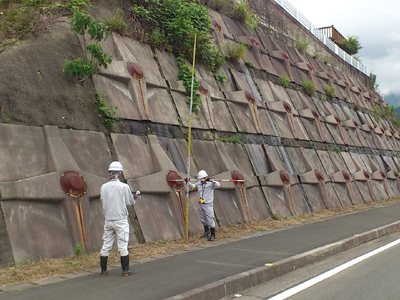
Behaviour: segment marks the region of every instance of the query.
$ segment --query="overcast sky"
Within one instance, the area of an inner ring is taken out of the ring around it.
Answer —
[[[332,1],[310,0],[287,0],[293,6],[315,26],[319,28],[333,25],[346,39],[349,36],[358,36],[359,42],[363,48],[359,51],[358,55],[364,65],[368,67],[369,71],[377,75],[377,81],[380,91],[385,95],[392,94],[396,94],[400,95],[400,0],[377,1],[369,0],[340,0]]]

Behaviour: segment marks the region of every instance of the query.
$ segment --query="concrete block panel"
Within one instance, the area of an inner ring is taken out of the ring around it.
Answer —
[[[374,128],[374,130],[375,136],[378,142],[379,145],[380,143],[380,149],[389,149],[390,151],[391,147],[390,144],[389,144],[387,136],[386,136],[384,128],[381,126]]]
[[[99,197],[101,185],[106,181],[105,174],[111,159],[104,133],[69,130],[61,130],[54,126],[35,127],[8,125],[0,125],[0,130],[8,139],[9,146],[3,145],[0,149],[1,156],[7,154],[7,161],[18,162],[22,164],[18,169],[25,170],[26,166],[24,159],[18,156],[23,152],[17,150],[12,153],[8,152],[8,148],[24,149],[28,163],[32,161],[31,170],[43,170],[40,172],[31,172],[27,169],[25,174],[14,173],[14,178],[10,178],[0,181],[1,203],[5,223],[9,232],[9,238],[15,262],[20,262],[27,259],[36,260],[40,258],[51,258],[74,253],[73,249],[77,243],[81,243],[88,252],[98,251],[100,246],[104,219]],[[60,183],[66,171],[79,175],[87,191],[77,196],[72,185],[68,193],[64,191]],[[47,242],[55,239],[54,247],[48,247]],[[24,139],[14,139],[18,136]],[[94,158],[93,153],[99,154]],[[0,173],[4,177],[3,169]],[[30,249],[28,254],[25,249]]]
[[[247,222],[266,220],[270,215],[267,204],[263,196],[256,179],[253,175],[251,165],[242,146],[237,144],[218,142],[216,144],[218,149],[221,154],[222,161],[228,170],[236,170],[247,180],[243,188],[240,184],[236,184],[236,197],[240,197],[243,204],[243,210],[246,214],[244,218]]]
[[[291,168],[286,152],[281,148],[264,145],[252,145],[248,144],[246,147],[253,166],[259,179],[261,182],[262,189],[266,197],[267,201],[272,213],[282,216],[289,216],[309,212],[308,207],[301,193],[297,179],[290,173],[294,172]]]
[[[161,51],[157,49],[155,49],[155,53],[164,77],[167,81],[180,81],[178,74],[180,70],[175,56],[171,53],[165,51]]]
[[[275,98],[274,93],[273,93],[268,81],[263,80],[256,78],[254,78],[254,82],[255,82],[260,92],[260,96],[262,97],[263,101],[267,103],[270,102],[275,102]]]
[[[203,65],[197,65],[196,68],[198,81],[200,82],[204,82],[206,83],[208,88],[208,92],[212,99],[216,99],[223,100],[225,99],[224,95],[222,91],[227,91],[231,90],[227,87],[231,85],[232,84],[225,82],[220,81],[222,80],[216,80],[214,76],[214,73],[207,67]],[[222,67],[219,71],[219,73],[223,73]]]
[[[321,121],[320,115],[317,111],[311,98],[299,92],[291,90],[288,90],[289,97],[299,113],[301,121],[309,136],[311,140],[327,142],[331,143],[333,140],[325,125]]]
[[[357,188],[355,188],[354,178],[351,177],[345,164],[339,153],[333,152],[321,151],[317,150],[318,157],[321,161],[323,166],[326,173],[331,179],[333,188],[336,192],[338,199],[343,207],[359,204],[363,203],[362,197],[359,193]]]
[[[173,191],[168,184],[166,177],[169,170],[174,170],[179,169],[174,165],[184,154],[180,152],[179,145],[176,146],[174,140],[170,143],[168,149],[156,136],[150,135],[146,137],[122,134],[112,134],[111,136],[116,150],[118,159],[124,165],[124,175],[132,190],[140,190],[142,193],[142,198],[137,200],[134,209],[139,222],[141,231],[145,241],[154,241],[162,239],[174,239],[185,236],[185,227],[186,209],[182,211],[181,207],[186,207],[185,199],[186,195],[184,190],[180,193]],[[200,232],[202,228],[197,211],[197,199],[191,195],[189,205],[189,233]],[[183,179],[187,176],[183,173],[179,173]],[[182,162],[179,162],[177,167],[182,168]],[[176,143],[187,143],[184,141],[180,141]]]
[[[357,187],[359,191],[363,198],[364,202],[376,201],[375,192],[372,186],[371,180],[370,179],[370,175],[366,169],[366,167],[362,161],[361,161],[359,156],[355,156],[348,152],[342,152],[341,155],[347,166],[351,175],[352,175],[355,181]]]
[[[295,82],[297,77],[294,76],[293,71],[292,73],[293,68],[289,60],[289,56],[286,52],[279,50],[275,50],[277,51],[270,52],[270,59],[274,68],[278,74],[278,76],[282,78],[282,77],[287,76],[291,81]]]
[[[46,141],[41,128],[37,127],[31,127],[6,124],[0,124],[0,136],[2,137],[0,140],[0,182],[8,182],[40,175],[50,171],[48,165],[49,165],[48,158],[41,154],[46,152]],[[26,145],[23,147],[20,145]]]
[[[1,204],[4,215],[6,219],[8,231],[13,252],[13,256],[16,263],[20,263],[27,260],[37,261],[43,258],[48,258],[64,256],[74,253],[74,247],[76,245],[72,243],[66,213],[61,203],[47,203],[39,201],[34,202],[22,201],[14,200],[16,201],[2,201]]]
[[[264,103],[256,98],[251,92],[247,91],[238,91],[236,92],[229,92],[225,94],[228,101],[227,102],[229,108],[232,116],[239,131],[243,132],[258,133],[262,133],[266,135],[274,135],[274,131],[271,125],[267,114],[267,110]]]
[[[258,39],[252,36],[242,36],[244,37],[239,37],[239,41],[243,43],[247,46],[246,54],[244,60],[253,64],[255,68],[260,69],[266,70],[270,74],[272,74],[279,77],[279,73],[272,62],[267,50],[263,46]],[[293,72],[297,72],[293,68],[289,69]],[[279,68],[282,66],[280,65],[277,67]]]
[[[193,140],[192,152],[196,167],[196,172],[200,169],[205,169],[211,178],[231,179],[232,171],[237,171],[242,174],[246,182],[245,187],[241,189],[231,182],[222,182],[220,188],[215,191],[214,211],[221,225],[227,225],[238,221],[243,222],[250,222],[269,216],[267,205],[264,201],[262,195],[257,186],[257,182],[250,171],[250,165],[241,145],[219,142],[209,142]]]
[[[201,102],[205,104],[198,107],[198,114],[196,111],[192,111],[191,124],[192,128],[208,129],[215,128],[214,126],[224,126],[224,124],[218,121],[216,115],[222,115],[224,120],[228,121],[227,117],[230,115],[225,114],[227,109],[225,105],[222,101],[218,100],[213,101],[207,97],[201,97]],[[188,100],[185,93],[178,92],[172,91],[171,94],[176,107],[177,107],[178,113],[183,126],[189,127],[190,112],[190,108],[188,104]],[[231,122],[227,122],[228,126],[232,130]],[[214,107],[216,111],[212,110]]]
[[[267,102],[267,106],[271,117],[280,136],[287,138],[293,138],[298,139],[309,140],[310,138],[300,120],[298,111],[296,110],[287,93],[283,87],[276,85],[272,83],[269,83],[275,102]]]
[[[332,114],[325,117],[325,121],[326,127],[327,127],[335,142],[335,143],[339,144],[350,145],[354,145],[353,141],[351,139],[350,135],[344,127],[341,119],[335,114]]]
[[[299,148],[287,148],[288,155],[289,155],[297,173],[300,177],[300,181],[311,205],[314,211],[329,208],[334,208],[342,206],[332,187],[331,179],[324,173],[324,169],[315,150]]]
[[[6,226],[2,207],[0,205],[0,234],[1,238],[0,247],[0,268],[2,268],[15,263],[14,257],[13,257],[11,245],[8,231]]]
[[[139,42],[128,38],[122,37],[113,32],[112,38],[106,43],[112,43],[116,53],[116,58],[105,70],[104,68],[99,71],[99,75],[94,78],[95,85],[100,94],[104,96],[111,108],[117,107],[116,116],[124,119],[141,120],[149,120],[159,123],[179,125],[178,116],[175,114],[164,114],[165,111],[175,112],[174,104],[167,90],[167,85],[165,80],[161,75],[159,65],[169,70],[168,66],[172,66],[172,71],[176,66],[176,61],[171,61],[170,57],[166,55],[157,56],[157,61],[149,45],[143,45]],[[175,80],[175,78],[171,78],[168,80]]]
[[[215,35],[217,38],[217,42],[220,47],[224,50],[224,45],[225,39],[228,39],[233,40],[234,38],[232,34],[227,27],[225,23],[224,19],[221,14],[211,9],[209,9],[209,14],[211,21],[211,27],[214,31]]]
[[[360,154],[361,157],[366,164],[368,170],[381,196],[382,200],[396,195],[395,191],[390,187],[388,180],[387,172],[385,171],[385,167],[384,162],[381,157],[382,156],[376,155]]]
[[[207,82],[203,80],[199,80],[200,86],[199,88],[201,104],[202,104],[199,108],[202,112],[208,124],[210,129],[215,129],[225,131],[236,131],[235,127],[231,120],[230,114],[228,108],[225,103],[225,99],[222,93],[217,90],[211,90]]]
[[[235,40],[238,40],[240,36],[250,36],[252,35],[250,30],[241,24],[237,21],[231,18],[224,14],[221,14],[221,16],[229,33],[232,35]],[[224,35],[226,36],[224,37],[230,37],[228,36]]]

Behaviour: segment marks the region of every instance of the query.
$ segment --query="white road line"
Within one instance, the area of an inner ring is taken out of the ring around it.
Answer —
[[[392,247],[400,243],[400,238],[384,246],[374,250],[350,261],[333,269],[311,279],[303,283],[289,289],[266,300],[283,300],[308,288],[342,271],[362,261],[371,257]]]

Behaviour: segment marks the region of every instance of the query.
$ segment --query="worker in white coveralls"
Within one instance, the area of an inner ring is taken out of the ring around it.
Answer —
[[[109,165],[108,172],[109,181],[102,185],[100,196],[105,217],[104,231],[102,239],[103,239],[103,245],[100,252],[100,256],[101,276],[104,277],[108,275],[107,268],[107,261],[116,236],[117,238],[117,244],[119,253],[121,257],[122,275],[127,276],[135,274],[136,272],[129,269],[129,254],[128,250],[129,236],[129,226],[127,205],[133,205],[140,194],[138,190],[134,196],[128,184],[126,184],[120,181],[120,177],[122,176],[123,168],[121,162],[115,161]]]
[[[198,172],[197,181],[194,185],[187,179],[185,180],[191,189],[198,189],[199,213],[200,219],[204,227],[204,235],[200,237],[204,238],[209,237],[208,241],[213,241],[215,238],[215,230],[214,211],[213,207],[214,195],[214,189],[218,188],[220,187],[220,183],[208,178],[207,171],[202,170]],[[209,235],[211,230],[211,236]]]

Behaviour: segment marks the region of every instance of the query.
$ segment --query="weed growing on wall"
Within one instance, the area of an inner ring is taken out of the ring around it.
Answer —
[[[213,74],[214,78],[219,81],[223,82],[227,81],[227,77],[226,76],[221,74],[215,74],[217,73]]]
[[[223,57],[218,48],[211,44],[210,27],[210,21],[207,8],[196,3],[183,0],[166,0],[162,1],[156,0],[132,0],[133,5],[129,8],[132,14],[139,22],[144,32],[149,38],[148,42],[153,46],[172,51],[177,56],[183,55],[183,57],[191,60],[193,55],[194,38],[196,34],[196,61],[204,64],[209,67],[212,71],[216,71],[223,62]]]
[[[331,100],[336,96],[335,91],[335,87],[332,85],[326,85],[328,84],[324,85],[325,93],[326,91],[326,96],[327,96],[329,100]]]
[[[187,94],[186,98],[188,99],[188,100],[190,104],[190,100],[192,81],[192,70],[191,66],[184,63],[184,59],[182,55],[177,58],[178,65],[180,69],[180,70],[178,74],[179,79],[182,80]],[[197,116],[199,116],[199,106],[201,106],[201,100],[197,92],[199,90],[200,84],[197,79],[196,76],[196,70],[194,70],[193,81],[193,96],[192,111],[196,113]]]
[[[238,135],[236,134],[237,135],[227,138],[219,138],[217,139],[223,142],[226,143],[243,144],[242,143]]]
[[[239,2],[234,2],[233,11],[229,14],[231,18],[235,19],[236,20],[247,27],[251,30],[255,30],[259,23],[257,18],[253,13],[251,9],[244,0]]]
[[[339,44],[339,47],[349,54],[349,55],[353,55],[357,54],[360,49],[362,49],[362,47],[358,40],[358,36],[353,36],[348,36],[347,39],[343,39]]]
[[[67,1],[41,0],[26,0],[2,1],[0,0],[0,7],[2,13],[0,17],[0,46],[3,46],[16,43],[20,37],[29,32],[35,32],[47,26],[60,15],[65,11],[70,11],[71,8],[86,7],[90,6],[90,0],[71,0]]]
[[[298,34],[299,33],[296,33],[295,48],[301,52],[301,53],[306,54],[308,50],[310,44],[311,43],[307,41],[300,38]]]
[[[110,109],[106,100],[100,93],[99,91],[95,90],[95,95],[96,99],[95,104],[99,105],[98,106],[99,112],[98,116],[102,118],[104,118],[103,119],[102,123],[108,128],[110,128],[116,124],[116,122],[120,120],[117,116],[116,118],[115,116],[117,109],[117,107],[113,108]]]
[[[208,0],[204,2],[206,3],[206,4],[216,11],[220,12],[220,11],[226,7],[228,6],[229,0]]]
[[[301,83],[301,87],[302,86],[306,94],[311,97],[315,95],[316,91],[316,85],[310,80],[306,81],[302,81]]]
[[[103,25],[104,23],[108,28],[111,31],[119,33],[120,35],[124,34],[127,28],[127,25],[124,20],[122,15],[121,14],[118,10],[114,10],[112,14],[103,21]]]
[[[372,111],[371,111],[375,119],[378,123],[380,123],[382,118],[382,112],[379,106],[375,104],[373,107]]]
[[[237,62],[244,58],[246,53],[247,48],[245,44],[232,42],[233,43],[227,43],[226,46],[226,55],[229,60],[233,62]]]
[[[89,34],[91,43],[87,44],[86,49],[91,55],[91,58],[87,60],[86,59],[78,58],[74,60],[65,60],[63,71],[68,75],[86,77],[95,74],[97,74],[99,65],[105,68],[112,62],[112,56],[108,56],[103,50],[99,42],[106,39],[110,33],[106,25],[98,22],[94,19],[82,9],[76,8],[72,8],[73,16],[70,21],[72,30],[78,34],[83,36],[86,45],[85,32]]]
[[[76,243],[75,247],[74,248],[74,252],[75,256],[79,257],[80,256],[84,253],[84,248],[81,243]]]
[[[280,81],[283,87],[286,88],[290,85],[289,84],[291,81],[287,74],[285,73],[281,78],[280,76]]]
[[[253,68],[255,67],[253,63],[250,61],[245,61],[245,65],[250,67]]]

